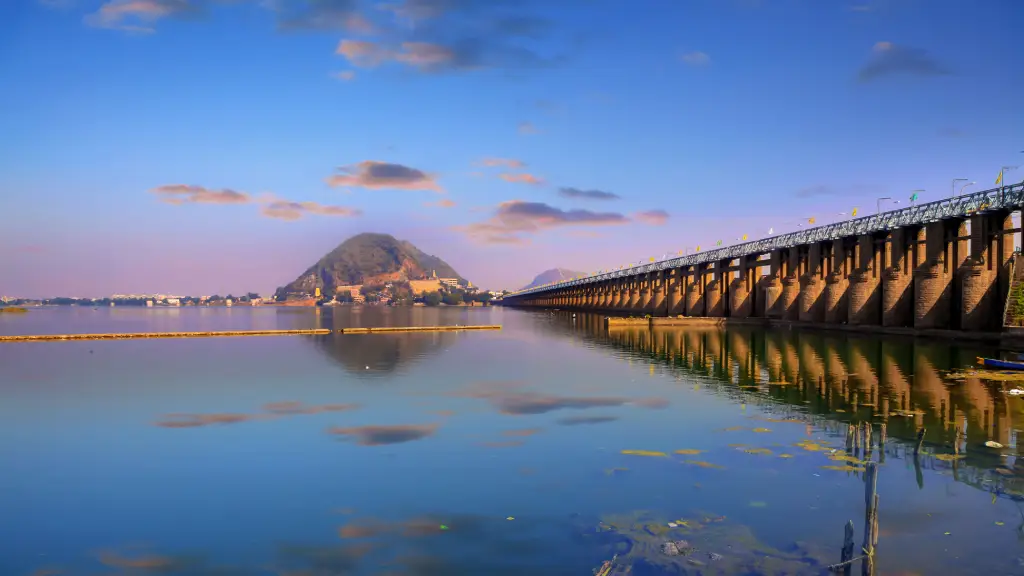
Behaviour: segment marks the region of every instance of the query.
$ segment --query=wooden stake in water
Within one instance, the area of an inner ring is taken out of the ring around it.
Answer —
[[[849,424],[847,432],[846,447],[847,452],[851,454],[853,453],[854,443],[854,438],[856,433],[855,428],[853,424]]]
[[[919,454],[921,449],[923,446],[926,430],[923,426],[919,431],[917,437],[917,442],[914,451],[915,458]]]
[[[865,556],[862,562],[862,576],[870,576],[874,574],[874,552],[877,541],[877,509],[878,505],[877,484],[878,469],[876,462],[867,462],[865,476],[865,524],[863,546]]]
[[[844,531],[844,541],[841,553],[841,563],[843,566],[843,572],[844,576],[850,576],[852,572],[853,561],[854,535],[854,524],[851,519],[845,526]]]
[[[887,435],[887,426],[884,422],[880,424],[879,443],[879,462],[885,462],[885,446]]]

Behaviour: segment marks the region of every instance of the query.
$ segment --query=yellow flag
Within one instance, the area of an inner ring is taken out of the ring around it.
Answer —
[[[1003,178],[1003,170],[1000,170],[1000,171],[995,181],[995,185],[999,186],[1002,184]]]
[[[701,248],[700,246],[697,246],[696,249],[697,252],[699,252]]]
[[[856,217],[858,212],[858,208],[854,208],[851,213],[851,215],[852,217]]]
[[[678,253],[678,255],[683,255],[683,251],[681,249]]]
[[[814,217],[812,217],[808,219],[808,223],[810,224],[814,224],[816,220]]]
[[[650,257],[649,261],[651,262],[655,262],[655,258],[654,257]]]
[[[746,234],[745,233],[742,237],[742,240],[745,241],[748,239],[748,235]]]

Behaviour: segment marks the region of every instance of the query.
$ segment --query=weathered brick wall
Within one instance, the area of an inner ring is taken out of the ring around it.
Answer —
[[[798,248],[794,247],[786,251],[787,252],[781,272],[782,291],[778,305],[780,310],[780,317],[786,320],[799,320],[799,314],[798,300],[800,293],[800,285],[798,273],[799,253]]]
[[[846,263],[847,258],[845,245],[841,239],[832,242],[827,247],[827,255],[830,272],[826,274],[823,298],[825,322],[832,323],[845,323],[848,318],[848,283]]]
[[[876,325],[881,323],[881,299],[880,280],[878,272],[879,253],[871,235],[865,235],[858,238],[855,254],[856,268],[849,278],[850,283],[849,292],[849,315],[848,320],[851,325]]]
[[[704,312],[704,304],[703,281],[702,276],[698,275],[693,280],[687,287],[686,302],[686,315],[692,317],[699,316],[703,316]]]
[[[819,322],[824,321],[824,312],[825,308],[822,296],[824,289],[824,270],[822,263],[823,247],[821,243],[816,243],[809,246],[806,262],[804,266],[805,270],[800,276],[799,315],[800,321]]]
[[[919,237],[924,240],[923,230],[914,228],[906,228],[893,231],[886,246],[886,267],[882,276],[882,326],[910,326],[913,322],[912,285],[913,279],[911,258],[913,254],[912,243]]]
[[[661,271],[654,274],[654,282],[651,288],[651,315],[657,317],[663,317],[667,315],[666,296],[668,272]]]
[[[925,260],[918,268],[914,281],[914,327],[923,328],[945,328],[949,326],[950,313],[951,279],[952,272],[948,269],[946,260],[947,242],[945,236],[947,225],[941,221],[928,224],[925,231]]]

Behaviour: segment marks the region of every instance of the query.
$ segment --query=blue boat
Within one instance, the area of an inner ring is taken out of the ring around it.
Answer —
[[[1014,370],[1024,370],[1024,362],[1019,362],[977,357],[977,364],[989,369]]]

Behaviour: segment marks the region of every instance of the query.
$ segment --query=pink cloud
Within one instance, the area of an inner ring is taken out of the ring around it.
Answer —
[[[500,178],[508,182],[517,183],[521,183],[531,185],[541,185],[545,182],[542,178],[526,173],[514,174],[508,173],[504,173],[499,175]]]
[[[376,161],[364,161],[357,164],[339,169],[345,173],[328,177],[327,184],[333,187],[343,187],[347,186],[378,190],[383,189],[406,190],[419,190],[439,192],[444,192],[436,181],[435,177],[417,169],[398,164]]]
[[[485,158],[479,162],[481,164],[488,167],[505,167],[511,169],[520,169],[526,167],[526,163],[520,160],[515,159],[497,158]]]
[[[313,215],[343,217],[354,217],[362,215],[362,211],[357,209],[342,206],[322,205],[318,203],[309,201],[303,202],[297,202],[285,200],[274,200],[264,205],[261,209],[261,213],[266,217],[290,221],[298,220],[307,215]]]
[[[158,21],[164,18],[199,13],[199,7],[188,0],[110,0],[105,3],[95,12],[86,16],[85,22],[94,27],[114,29],[135,33],[151,33],[155,31],[153,25]]]
[[[350,81],[356,78],[356,74],[354,71],[340,71],[331,75],[338,80],[346,81]]]
[[[524,135],[535,134],[539,133],[539,129],[535,125],[528,121],[524,121],[519,124],[517,128],[519,133]]]
[[[487,244],[522,244],[527,242],[525,235],[535,234],[545,230],[567,226],[594,226],[615,225],[628,223],[629,219],[622,214],[611,212],[602,213],[578,209],[566,211],[543,203],[514,200],[499,204],[494,214],[488,221],[455,228],[475,240]]]
[[[666,211],[659,209],[645,211],[634,213],[634,218],[636,221],[651,225],[658,226],[664,225],[667,222],[669,215]]]
[[[171,204],[201,203],[206,204],[246,204],[253,201],[249,194],[229,189],[208,189],[204,187],[193,185],[174,184],[160,186],[149,191],[160,196],[162,201]]]
[[[456,206],[458,204],[454,201],[449,199],[442,199],[436,202],[427,202],[423,204],[429,207],[431,206],[443,208],[451,208]]]
[[[395,49],[376,42],[346,39],[341,41],[336,49],[335,53],[344,57],[353,65],[364,68],[372,68],[388,62],[398,63],[424,71],[431,71],[446,67],[455,63],[458,57],[455,51],[442,45],[424,42],[403,42]]]

